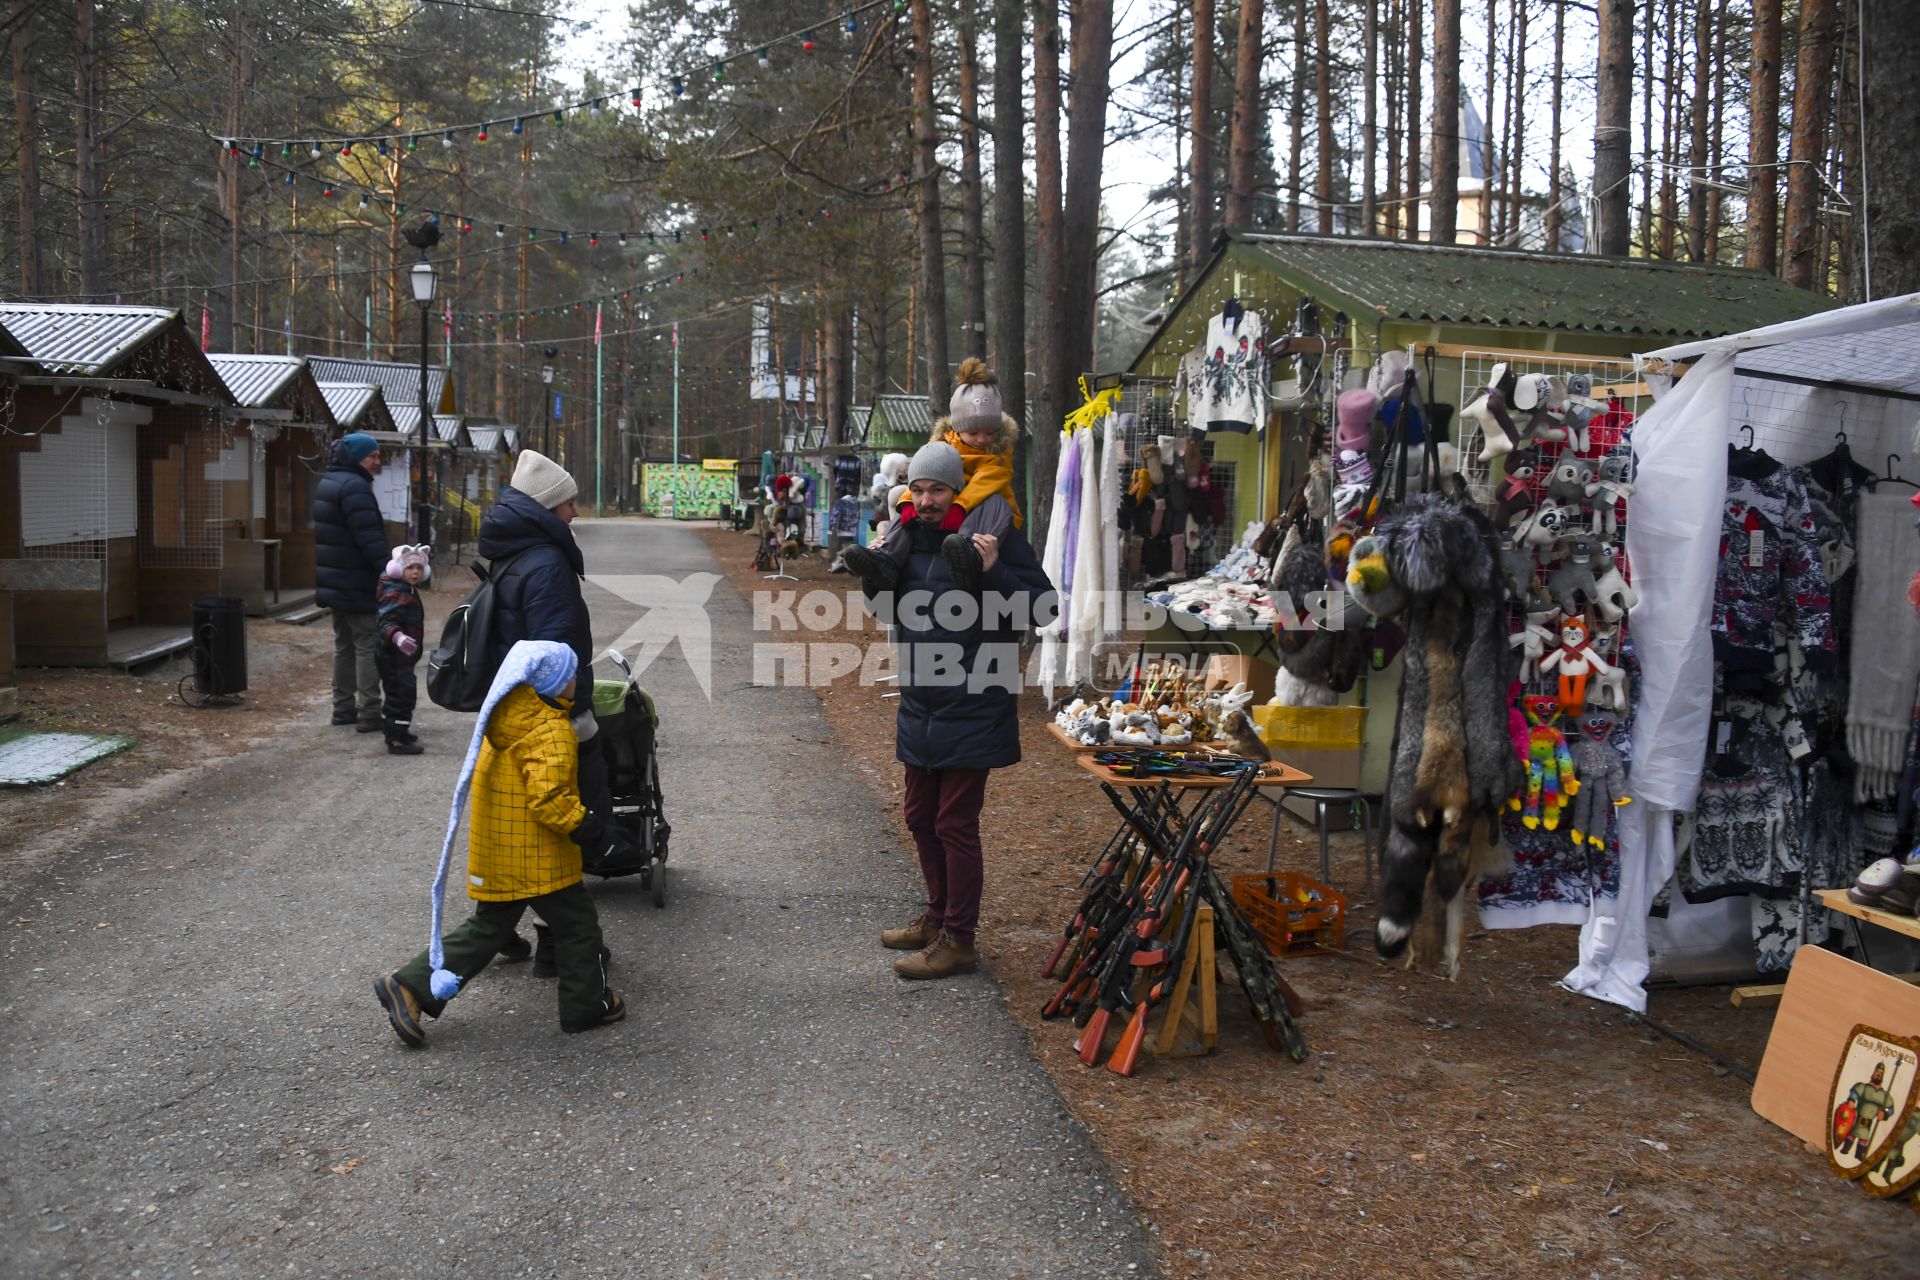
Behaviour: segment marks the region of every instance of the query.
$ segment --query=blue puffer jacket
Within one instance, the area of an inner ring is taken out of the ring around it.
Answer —
[[[368,473],[349,458],[344,444],[336,441],[329,456],[328,469],[315,487],[311,511],[316,547],[316,604],[345,613],[375,613],[376,588],[390,555],[383,521]]]
[[[591,624],[579,581],[584,573],[583,555],[565,522],[522,492],[508,486],[482,519],[477,552],[491,563],[515,556],[496,581],[495,662],[501,661],[512,644],[522,640],[546,640],[569,644],[575,650],[581,671],[586,673],[592,658]]]
[[[940,549],[948,533],[918,520],[908,520],[909,554],[895,587],[894,646],[902,663],[895,757],[904,764],[927,769],[990,769],[1011,766],[1021,759],[1016,698],[1022,675],[1018,647],[1022,627],[1004,625],[1008,613],[1034,627],[1050,619],[1057,606],[1052,587],[1022,532],[1013,528],[1000,538],[998,563],[980,579],[980,592],[1006,603],[992,619],[973,609],[969,620],[948,616],[947,623],[970,622],[950,630],[935,616],[945,611],[925,603],[956,590]],[[925,593],[916,608],[913,592]]]

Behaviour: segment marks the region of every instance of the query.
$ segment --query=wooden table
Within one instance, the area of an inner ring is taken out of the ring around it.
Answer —
[[[1095,761],[1089,753],[1075,756],[1076,763],[1084,770],[1101,780],[1123,788],[1141,788],[1158,786],[1164,784],[1177,789],[1211,789],[1229,786],[1233,781],[1232,776],[1153,776],[1141,778],[1115,776],[1104,766]],[[1311,775],[1291,766],[1275,762],[1264,764],[1255,784],[1259,788],[1286,787],[1303,785],[1312,781]],[[1103,746],[1100,750],[1122,749]]]
[[[1107,750],[1128,750],[1127,744],[1103,743],[1089,745],[1080,742],[1070,735],[1055,722],[1049,719],[1044,726],[1058,743],[1064,746],[1076,755]],[[1181,747],[1157,747],[1140,749],[1186,750],[1205,749],[1232,751],[1232,744],[1223,740],[1192,744]]]
[[[1815,890],[1815,895],[1825,907],[1858,920],[1868,922],[1915,939],[1920,939],[1920,918],[1898,914],[1879,908],[1857,904],[1849,899],[1844,889]],[[1859,938],[1857,925],[1854,931]],[[1866,950],[1863,943],[1862,954]]]

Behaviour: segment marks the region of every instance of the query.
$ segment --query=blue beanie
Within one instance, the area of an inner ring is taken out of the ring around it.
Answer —
[[[380,448],[379,443],[370,435],[360,432],[353,432],[342,437],[341,442],[345,447],[348,458],[353,463],[357,464]]]

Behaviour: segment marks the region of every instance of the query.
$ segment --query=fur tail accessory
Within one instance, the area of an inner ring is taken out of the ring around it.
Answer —
[[[432,995],[441,1000],[451,999],[461,988],[462,978],[446,969],[442,930],[444,894],[451,853],[491,714],[502,699],[520,684],[529,684],[541,695],[554,696],[574,680],[578,670],[578,657],[570,645],[549,641],[519,641],[509,649],[479,711],[455,789],[448,822],[431,891],[431,933],[428,947]]]

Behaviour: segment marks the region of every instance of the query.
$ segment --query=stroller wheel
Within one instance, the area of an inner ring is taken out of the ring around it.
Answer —
[[[657,858],[650,867],[648,878],[651,884],[652,904],[657,909],[665,908],[666,902],[666,868],[664,858]]]

